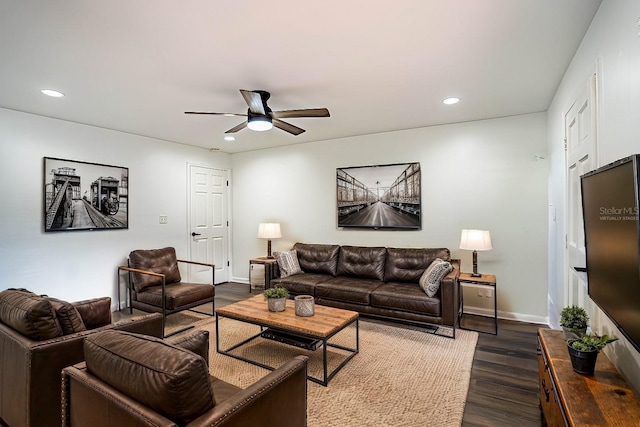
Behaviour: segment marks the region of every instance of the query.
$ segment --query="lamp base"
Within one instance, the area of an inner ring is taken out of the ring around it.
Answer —
[[[473,273],[471,273],[471,277],[482,277],[482,274],[475,272]]]

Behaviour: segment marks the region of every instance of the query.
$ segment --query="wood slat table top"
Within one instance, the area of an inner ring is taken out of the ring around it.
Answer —
[[[318,338],[328,338],[358,318],[359,314],[353,311],[323,306],[316,304],[314,308],[314,315],[309,317],[296,316],[294,301],[289,299],[286,302],[286,310],[282,312],[269,312],[267,302],[261,294],[215,310],[221,316],[294,332],[298,332]]]
[[[489,274],[483,274],[478,277],[474,277],[471,273],[461,272],[459,275],[459,280],[462,280],[470,282],[474,282],[483,283],[491,285],[496,285],[496,276]]]
[[[614,426],[640,426],[640,398],[622,377],[602,351],[598,356],[594,375],[582,375],[573,371],[566,343],[563,338],[562,331],[540,328],[539,336],[549,363],[552,367],[551,372],[557,387],[559,396],[565,407],[569,424],[573,426]]]

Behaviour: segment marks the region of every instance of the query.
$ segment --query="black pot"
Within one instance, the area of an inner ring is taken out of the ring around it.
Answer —
[[[582,351],[572,348],[570,344],[574,340],[570,340],[567,345],[568,345],[568,350],[573,369],[577,373],[588,375],[592,375],[594,372],[598,354],[598,350],[588,351]]]

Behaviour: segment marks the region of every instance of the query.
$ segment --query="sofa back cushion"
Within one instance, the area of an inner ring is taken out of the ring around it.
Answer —
[[[386,253],[386,248],[382,247],[367,247],[341,246],[338,265],[338,276],[345,276],[383,281],[384,276],[385,259]]]
[[[72,303],[80,315],[85,326],[89,330],[111,324],[111,297],[99,297],[91,299],[74,302]]]
[[[44,297],[49,301],[55,312],[62,331],[63,335],[67,335],[78,332],[84,331],[87,329],[78,311],[74,305],[68,302],[50,297]]]
[[[446,248],[387,248],[387,254],[385,268],[384,281],[389,282],[408,282],[417,283],[424,272],[436,258],[446,261],[450,261],[450,251]]]
[[[299,264],[302,270],[306,273],[324,274],[337,276],[338,254],[340,246],[335,245],[295,243],[294,248],[297,252]]]
[[[215,403],[206,362],[202,357],[180,347],[171,344],[158,338],[114,330],[107,330],[87,336],[84,343],[84,350],[87,369],[90,373],[124,394],[168,418],[180,426],[186,424],[213,407]]]
[[[8,289],[0,292],[0,321],[21,334],[33,340],[39,341],[57,337],[62,335],[62,330],[56,316],[56,314],[50,302],[46,298],[23,289]]]
[[[137,269],[150,271],[156,273],[165,275],[165,283],[167,284],[181,281],[181,277],[177,262],[175,250],[172,246],[160,249],[142,250],[135,250],[130,253],[129,258],[129,266]],[[136,292],[141,292],[146,288],[152,286],[157,286],[162,284],[162,278],[160,277],[137,273],[133,273],[132,278],[133,284]]]

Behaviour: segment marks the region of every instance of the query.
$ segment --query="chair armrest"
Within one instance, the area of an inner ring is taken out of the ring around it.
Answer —
[[[102,297],[100,298],[96,298],[74,302],[72,304],[79,313],[86,328],[91,329],[110,324],[111,322],[111,297]]]
[[[263,425],[268,426],[280,426],[303,427],[307,425],[306,413],[307,409],[307,366],[308,358],[304,356],[298,356],[291,359],[281,366],[245,389],[228,398],[187,425],[189,427],[209,426],[213,425],[223,427],[239,427]],[[283,410],[283,402],[286,402],[286,410]]]
[[[144,274],[158,277],[163,278],[165,278],[165,275],[160,273],[156,273],[151,271],[133,268],[126,266],[123,265],[118,267],[119,270],[122,270],[130,272]]]
[[[215,268],[215,265],[213,264],[200,262],[187,260],[177,259],[177,262],[179,262],[191,264],[204,266],[208,267]]]
[[[440,288],[441,298],[441,305],[442,321],[444,325],[454,326],[457,319],[459,309],[460,293],[459,286],[460,264],[460,259],[453,259],[449,262],[453,265],[453,270],[441,280]]]

